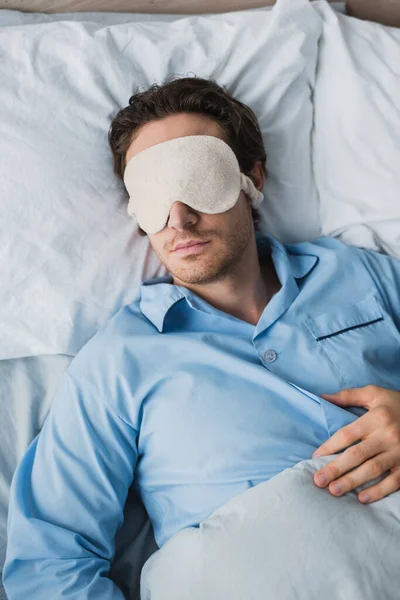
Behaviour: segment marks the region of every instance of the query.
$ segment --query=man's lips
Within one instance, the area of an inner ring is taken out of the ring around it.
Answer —
[[[210,242],[191,242],[186,245],[183,246],[179,244],[178,245],[174,251],[174,252],[179,253],[194,253],[202,251],[203,247],[207,245]]]
[[[178,248],[188,247],[192,245],[203,243],[205,243],[201,240],[192,239],[194,240],[189,240],[186,242],[182,242],[177,244],[174,249],[175,250],[180,249]]]

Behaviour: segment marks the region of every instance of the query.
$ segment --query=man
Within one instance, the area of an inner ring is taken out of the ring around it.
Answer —
[[[123,594],[107,576],[129,486],[134,483],[148,511],[159,547],[183,527],[197,525],[232,497],[309,457],[319,448],[322,454],[341,453],[323,469],[315,483],[339,495],[387,472],[385,479],[366,490],[372,502],[400,488],[400,264],[389,257],[344,245],[332,239],[285,246],[255,230],[264,182],[266,156],[256,115],[212,81],[184,77],[136,94],[112,122],[110,140],[116,174],[123,177],[130,195],[129,209],[170,275],[143,283],[137,300],[114,316],[76,357],[60,385],[42,432],[31,444],[14,477],[10,504],[9,542],[3,580],[10,599],[76,598],[121,599]],[[320,397],[329,392],[329,402]]]

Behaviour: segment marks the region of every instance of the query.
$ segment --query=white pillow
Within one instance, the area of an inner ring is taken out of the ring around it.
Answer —
[[[108,25],[114,25],[120,23],[150,21],[171,21],[188,16],[184,14],[148,13],[96,12],[45,13],[31,12],[21,12],[17,10],[12,10],[2,9],[0,12],[0,26],[18,25],[59,21],[76,21],[80,22],[84,21],[97,22]],[[334,9],[345,13],[345,2],[332,2],[331,5]],[[264,6],[252,9],[247,9],[246,12],[271,10],[272,6]]]
[[[146,561],[141,578],[141,600],[322,600],[373,600],[398,598],[400,586],[399,553],[400,519],[400,491],[370,505],[361,505],[355,493],[382,479],[381,477],[341,497],[333,497],[327,489],[320,489],[313,483],[313,473],[335,457],[331,456],[304,461],[235,497],[216,511],[197,528],[189,527],[177,533]]]
[[[137,295],[141,280],[166,273],[146,239],[137,235],[135,222],[126,215],[126,192],[112,173],[112,160],[106,137],[111,120],[137,88],[163,81],[167,75],[212,77],[253,108],[259,117],[269,157],[264,213],[268,213],[269,231],[290,242],[319,235],[317,194],[312,180],[310,138],[312,115],[310,88],[314,82],[320,19],[307,0],[279,0],[272,11],[247,11],[202,17],[194,16],[168,23],[156,22],[121,24],[107,27],[93,23],[58,22],[0,28],[0,175],[2,198],[0,225],[1,252],[0,279],[3,283],[0,293],[0,359],[22,356],[60,353],[75,354],[108,318]]]
[[[315,170],[315,179],[320,198],[320,212],[323,235],[339,236],[344,242],[386,252],[400,259],[400,30],[335,13],[326,2],[317,2],[314,9],[322,16],[323,23],[314,96],[315,124],[313,135],[313,159]]]
[[[15,10],[0,9],[0,26],[7,26],[43,23],[47,23],[59,21],[94,22],[100,23],[107,26],[132,22],[145,22],[156,21],[171,22],[189,16],[184,14],[150,13],[137,13],[107,12],[81,12],[59,13],[22,12]],[[252,11],[271,10],[273,7],[259,7],[261,8],[248,9]]]

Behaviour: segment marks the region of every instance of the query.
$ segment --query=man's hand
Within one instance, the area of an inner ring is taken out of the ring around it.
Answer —
[[[329,485],[329,491],[336,496],[340,496],[378,477],[388,471],[389,473],[382,481],[361,491],[358,496],[359,501],[365,503],[376,501],[400,489],[400,393],[376,386],[348,389],[333,395],[320,395],[325,399],[341,407],[354,406],[366,407],[369,411],[350,424],[340,429],[314,452],[313,457],[338,453],[345,448],[346,450],[314,475],[314,481],[320,488]],[[360,440],[357,444],[348,448],[347,447]]]

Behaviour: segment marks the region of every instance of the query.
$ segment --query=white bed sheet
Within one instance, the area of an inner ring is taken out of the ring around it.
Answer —
[[[341,497],[333,497],[327,489],[318,489],[313,480],[314,473],[333,459],[335,455],[303,461],[233,498],[211,515],[197,527],[189,527],[179,532],[148,560],[142,572],[141,600],[297,600],[394,600],[399,598],[400,581],[399,560],[400,513],[400,491],[370,505],[362,505],[356,495],[369,484],[365,484]]]

